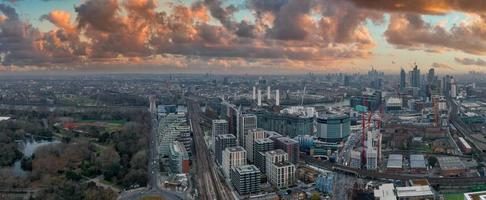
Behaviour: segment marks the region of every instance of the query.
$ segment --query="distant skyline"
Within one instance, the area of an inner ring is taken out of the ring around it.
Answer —
[[[409,71],[415,62],[424,71],[434,66],[439,74],[454,74],[472,71],[486,72],[486,0],[465,1],[461,0],[254,0],[172,0],[2,0],[0,4],[0,72],[62,71],[91,72],[149,72],[237,74],[260,74],[281,73],[286,74],[312,72],[316,73],[365,72],[373,67],[378,70],[397,74],[402,68]]]

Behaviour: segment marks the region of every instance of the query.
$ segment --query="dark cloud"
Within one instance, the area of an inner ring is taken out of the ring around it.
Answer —
[[[461,58],[455,57],[455,61],[461,64],[466,65],[484,66],[486,66],[486,61],[479,58],[475,59],[469,58]]]

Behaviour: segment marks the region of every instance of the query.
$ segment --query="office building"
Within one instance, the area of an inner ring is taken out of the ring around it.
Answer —
[[[224,101],[220,104],[222,104],[222,109],[227,120],[228,124],[228,129],[229,133],[235,135],[237,138],[238,136],[238,129],[239,123],[240,109],[238,108],[234,105],[228,102]]]
[[[290,162],[295,164],[296,163],[299,161],[300,149],[299,142],[293,139],[286,137],[280,137],[275,139],[275,145],[277,149],[281,149],[285,151],[288,155],[288,159]]]
[[[237,146],[235,147],[230,147],[226,148],[223,152],[223,157],[222,161],[223,165],[222,164],[223,171],[226,177],[229,177],[231,168],[247,164],[247,154],[246,150],[242,147],[241,146]]]
[[[327,141],[340,141],[344,138],[348,137],[348,136],[350,132],[350,119],[348,115],[344,114],[341,114],[337,115],[328,115],[321,117],[317,118],[316,123],[317,121],[316,127],[317,125],[317,135],[318,137],[326,140]]]
[[[264,111],[259,111],[255,114],[258,116],[258,127],[267,130],[271,131],[275,131],[281,134],[286,136],[293,137],[300,135],[309,135],[313,134],[313,130],[314,116],[310,115],[302,115],[298,113],[282,112],[278,113],[262,110]]]
[[[174,141],[170,148],[169,152],[170,152],[169,158],[170,168],[172,173],[189,173],[190,167],[190,161],[189,156],[184,146],[181,142],[175,141]]]
[[[263,129],[259,128],[255,129],[249,130],[247,135],[246,136],[245,148],[247,152],[247,157],[250,162],[253,163],[254,144],[255,140],[265,138],[265,133]]]
[[[255,166],[253,165],[242,165],[237,167],[233,167],[231,171],[231,182],[234,187],[240,195],[245,195],[254,194],[260,192],[260,183],[261,173],[259,169]]]
[[[400,74],[400,92],[403,92],[406,86],[406,73],[404,69],[402,67]]]
[[[382,103],[382,92],[379,90],[375,90],[368,88],[366,88],[366,90],[362,92],[362,96],[352,96],[350,100],[350,104],[352,108],[354,108],[359,105],[364,106],[365,106],[370,110],[374,111],[379,109]]]
[[[237,146],[237,143],[236,138],[234,135],[230,134],[221,134],[223,135],[218,135],[215,140],[215,149],[214,153],[218,164],[222,165],[222,162],[223,152],[226,148],[231,147]]]
[[[401,98],[391,97],[386,100],[386,111],[389,112],[397,112],[402,110],[402,103],[403,103]]]
[[[420,88],[420,83],[421,85],[420,78],[420,70],[416,64],[414,68],[411,72],[410,70],[410,82],[412,87],[415,87]]]
[[[239,145],[244,147],[246,142],[245,137],[248,133],[249,130],[252,130],[257,128],[257,116],[253,114],[241,114],[239,118],[239,130],[237,138]]]
[[[215,119],[217,120],[212,120],[212,148],[214,153],[215,147],[215,140],[216,136],[226,134],[228,133],[228,124],[227,120],[221,119]]]

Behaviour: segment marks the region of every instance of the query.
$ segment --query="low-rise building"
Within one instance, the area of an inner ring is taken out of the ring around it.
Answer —
[[[442,176],[459,176],[464,173],[466,172],[466,168],[464,164],[460,159],[459,157],[445,156],[441,157],[437,157],[440,168]]]
[[[410,171],[413,173],[424,173],[427,171],[426,162],[424,156],[425,155],[417,154],[412,154],[414,155],[410,155]]]
[[[402,172],[403,170],[403,156],[400,154],[390,154],[388,157],[387,166],[386,171],[389,172]]]

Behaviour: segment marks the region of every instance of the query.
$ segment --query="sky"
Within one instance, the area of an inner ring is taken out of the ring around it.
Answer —
[[[440,73],[465,73],[469,71],[486,71],[486,0],[282,0],[79,0],[0,0],[0,72],[7,71],[23,72],[38,71],[179,72],[271,74],[269,73],[334,73],[339,72],[352,73],[365,72],[373,68],[389,73],[397,73],[402,68],[409,70],[416,64],[423,70],[434,68]]]

